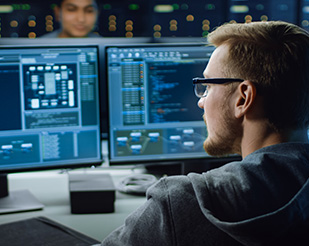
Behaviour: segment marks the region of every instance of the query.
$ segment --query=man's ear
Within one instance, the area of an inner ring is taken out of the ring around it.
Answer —
[[[256,98],[256,88],[254,84],[250,81],[246,80],[239,84],[238,89],[237,87],[238,92],[235,105],[235,116],[236,118],[240,118],[244,116],[253,106],[254,102]]]
[[[61,11],[60,7],[56,5],[54,8],[54,11],[55,19],[58,23],[59,22],[61,21]]]

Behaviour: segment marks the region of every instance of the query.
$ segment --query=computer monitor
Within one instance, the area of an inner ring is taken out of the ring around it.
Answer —
[[[197,106],[198,99],[193,92],[192,78],[202,75],[214,48],[203,43],[169,44],[157,44],[148,45],[110,46],[106,48],[106,57],[109,113],[109,159],[110,165],[142,164],[171,163],[213,158],[204,152],[203,143],[207,135],[206,127],[202,117],[204,111]]]
[[[73,168],[77,167],[98,165],[102,164],[102,156],[100,130],[99,76],[98,47],[94,45],[76,45],[46,46],[40,45],[28,46],[0,46],[0,100],[1,104],[0,111],[1,118],[0,123],[0,172],[2,179],[0,187],[1,198],[0,203],[0,213],[32,210],[41,208],[37,204],[33,207],[22,199],[28,196],[18,192],[8,192],[7,183],[7,174],[17,172],[48,169]],[[16,200],[17,204],[10,204]]]

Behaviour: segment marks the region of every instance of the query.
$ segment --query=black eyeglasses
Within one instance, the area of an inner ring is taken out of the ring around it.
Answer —
[[[208,96],[207,95],[207,84],[223,84],[235,82],[240,82],[244,81],[243,79],[233,78],[193,78],[193,83],[195,95],[199,98]]]

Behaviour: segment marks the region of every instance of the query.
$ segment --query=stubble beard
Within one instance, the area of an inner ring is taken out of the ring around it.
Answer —
[[[221,124],[215,129],[219,129],[217,131],[212,133],[212,137],[207,137],[203,145],[204,149],[209,155],[217,157],[222,157],[226,156],[230,154],[236,154],[234,153],[240,154],[241,150],[240,149],[240,145],[239,141],[241,134],[240,124],[237,119],[231,118],[230,113],[225,110],[224,111],[221,118]],[[206,118],[204,113],[203,118],[207,128]]]

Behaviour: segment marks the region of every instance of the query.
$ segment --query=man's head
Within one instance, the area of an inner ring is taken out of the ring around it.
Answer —
[[[59,37],[86,37],[94,28],[97,20],[98,14],[98,9],[97,4],[95,0],[59,0],[54,10],[55,14],[56,20],[60,22],[61,26],[61,32]]]
[[[224,78],[241,78],[244,82],[227,84],[227,88],[221,96],[221,102],[216,101],[217,110],[223,111],[212,112],[217,119],[213,120],[206,114],[211,113],[212,108],[205,102],[204,107],[200,101],[199,105],[205,109],[205,119],[210,136],[205,142],[206,152],[210,149],[217,150],[219,146],[219,153],[209,153],[217,155],[239,152],[239,140],[242,136],[243,132],[241,128],[241,117],[235,117],[236,111],[231,112],[232,106],[228,105],[228,98],[233,96],[233,91],[237,90],[242,93],[239,87],[249,88],[253,101],[259,101],[259,109],[254,112],[260,112],[253,117],[265,118],[272,132],[281,132],[308,127],[309,119],[309,34],[295,25],[282,22],[255,22],[248,24],[224,24],[208,35],[209,43],[217,47],[204,73],[209,78],[219,77]],[[219,117],[215,114],[224,114]],[[206,99],[211,103],[212,99]],[[225,137],[230,139],[225,141]],[[221,137],[222,139],[215,139]]]

